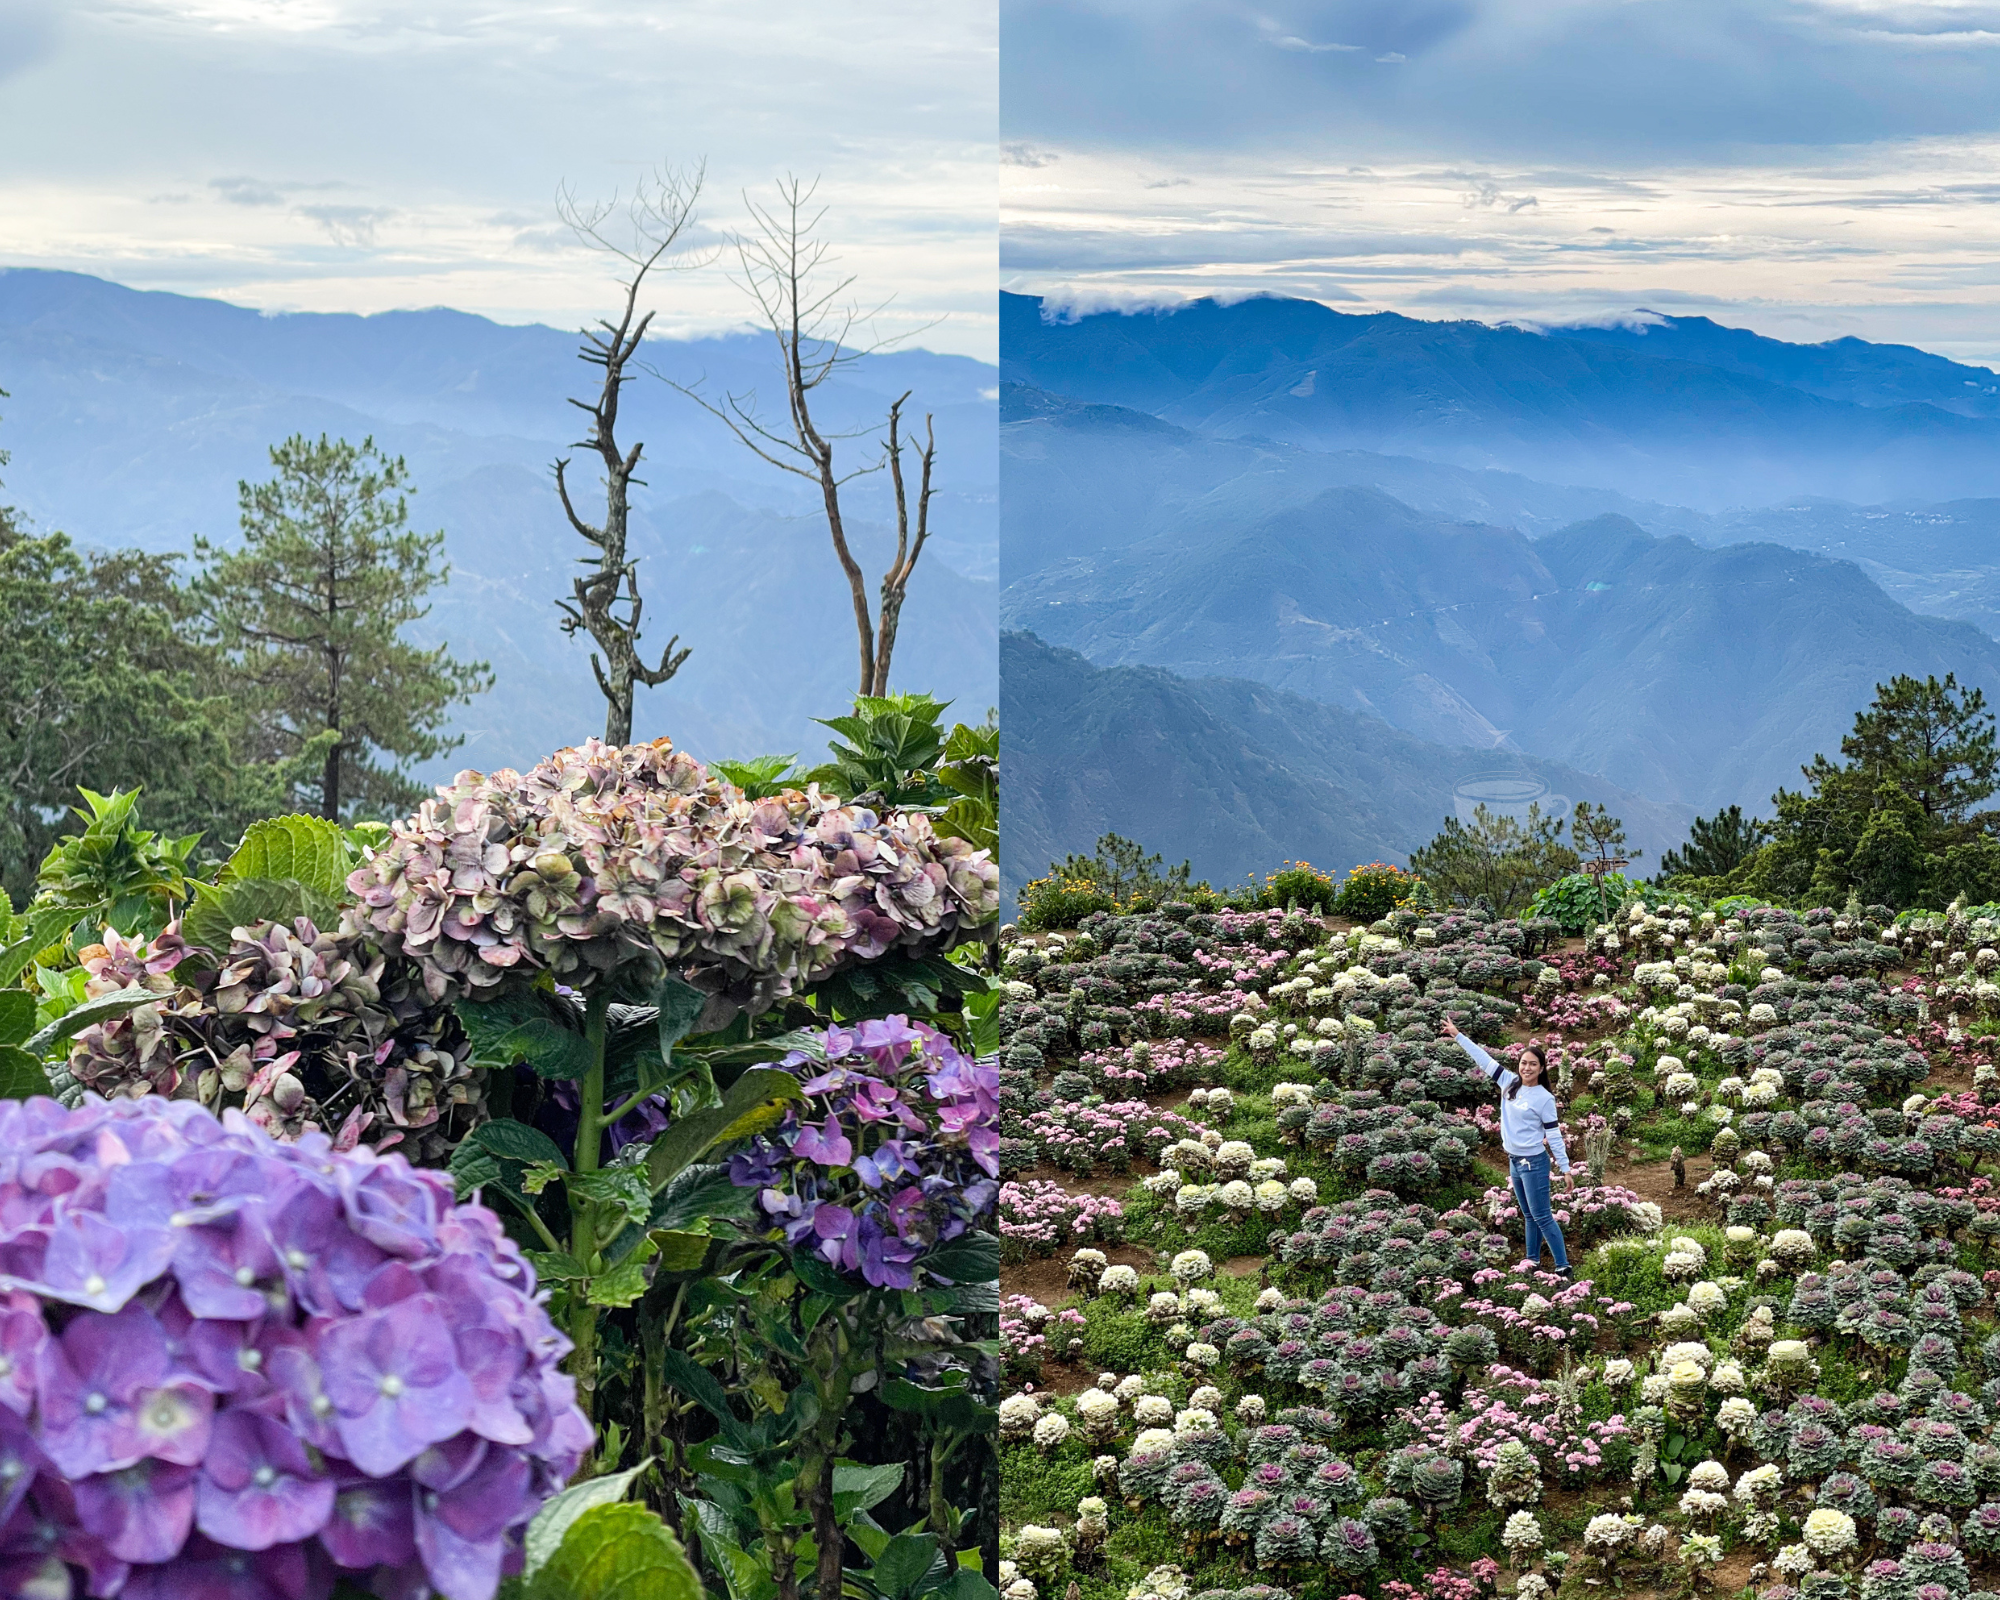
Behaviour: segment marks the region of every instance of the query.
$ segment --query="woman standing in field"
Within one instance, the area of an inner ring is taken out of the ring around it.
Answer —
[[[1515,1070],[1506,1069],[1478,1044],[1462,1034],[1447,1016],[1443,1030],[1501,1089],[1502,1144],[1509,1161],[1511,1187],[1523,1219],[1526,1236],[1524,1270],[1539,1269],[1543,1243],[1549,1247],[1557,1273],[1571,1277],[1563,1236],[1553,1214],[1551,1202],[1551,1152],[1571,1191],[1575,1182],[1559,1123],[1559,1111],[1553,1095],[1543,1084],[1547,1064],[1541,1049],[1531,1045],[1522,1050]]]

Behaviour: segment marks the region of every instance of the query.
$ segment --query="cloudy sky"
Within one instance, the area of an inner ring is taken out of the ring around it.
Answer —
[[[1639,307],[1715,318],[1797,341],[1853,334],[2000,364],[2000,0],[1046,0],[1002,0],[1002,283],[1086,306],[1152,303],[1208,292],[1303,294],[1344,308],[1546,322],[1618,316]]]
[[[605,268],[558,227],[553,198],[565,181],[583,196],[609,196],[656,163],[707,162],[707,237],[743,223],[742,189],[764,192],[785,171],[820,176],[829,233],[862,295],[895,300],[878,325],[932,348],[992,358],[997,61],[993,6],[885,0],[828,7],[810,0],[501,0],[0,0],[0,265],[61,268],[269,308],[362,311],[439,305],[570,327],[603,309]],[[712,330],[744,321],[743,300],[719,267],[672,280],[658,300],[661,331]]]

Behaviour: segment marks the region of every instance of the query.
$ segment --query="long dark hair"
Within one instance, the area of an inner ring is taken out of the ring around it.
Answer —
[[[1531,1044],[1523,1047],[1516,1059],[1515,1082],[1504,1091],[1505,1098],[1512,1101],[1522,1084],[1518,1069],[1521,1058],[1531,1055],[1536,1059],[1540,1069],[1539,1078],[1547,1078],[1548,1066],[1546,1055],[1540,1047]]]

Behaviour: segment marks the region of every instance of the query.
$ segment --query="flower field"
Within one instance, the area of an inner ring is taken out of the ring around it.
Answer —
[[[1073,932],[1017,936],[1007,948],[1001,1024],[1003,1593],[1011,1600],[1423,1600],[1715,1592],[1787,1600],[1945,1600],[2000,1589],[2000,1071],[2000,924],[1965,916],[1672,902],[1635,895],[1578,939],[1551,920],[1398,910],[1365,927],[1293,911],[1092,915]],[[1495,1091],[1440,1031],[1445,1018],[1504,1057],[1531,1038],[1545,1046],[1578,1183],[1555,1191],[1575,1279],[1519,1267],[1524,1237],[1500,1156]]]

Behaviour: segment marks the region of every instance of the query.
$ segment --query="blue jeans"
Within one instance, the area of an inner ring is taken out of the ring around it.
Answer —
[[[1539,1264],[1544,1244],[1548,1245],[1557,1271],[1566,1271],[1569,1265],[1562,1233],[1553,1215],[1551,1200],[1551,1159],[1545,1149],[1531,1157],[1509,1156],[1511,1186],[1524,1222],[1526,1241],[1523,1258]]]

